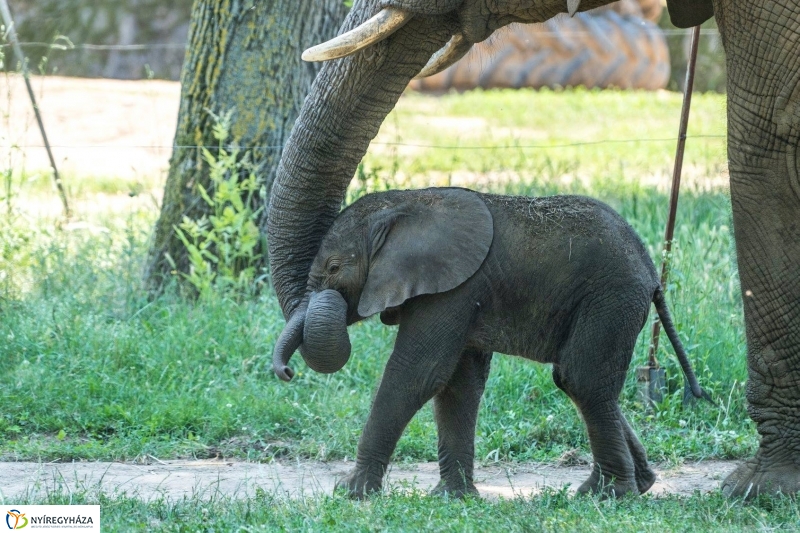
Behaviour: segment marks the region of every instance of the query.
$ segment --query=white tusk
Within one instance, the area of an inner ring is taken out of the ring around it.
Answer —
[[[472,47],[472,43],[468,42],[462,33],[457,33],[448,42],[448,43],[433,55],[425,66],[413,79],[420,79],[434,75],[444,70],[462,58]]]
[[[578,9],[580,4],[581,0],[567,0],[567,6],[568,12],[570,17],[574,17],[574,16]]]
[[[324,61],[345,57],[386,38],[407,23],[415,15],[407,11],[392,7],[386,7],[377,14],[359,26],[330,40],[305,50],[302,55],[302,59],[309,62]]]

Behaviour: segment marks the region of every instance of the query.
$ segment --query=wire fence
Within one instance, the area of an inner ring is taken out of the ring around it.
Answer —
[[[185,50],[189,47],[184,43],[159,43],[137,44],[96,44],[88,43],[76,44],[60,42],[56,43],[50,42],[30,41],[19,43],[21,47],[31,49],[35,48],[56,49],[63,51],[76,50],[115,51],[127,51],[134,52],[139,51],[164,49]],[[691,35],[691,29],[662,29],[662,34],[668,37],[686,37]],[[592,33],[587,31],[573,30],[566,30],[561,32],[541,31],[536,33],[545,36],[552,36],[568,34],[585,35]],[[703,36],[719,36],[719,32],[716,28],[703,29]],[[0,44],[2,48],[10,47],[10,44]]]
[[[137,51],[150,50],[169,49],[184,50],[188,48],[187,44],[173,43],[128,44],[73,44],[71,43],[65,44],[61,42],[54,43],[50,42],[19,42],[20,46],[24,49],[32,49],[36,48],[55,49],[60,51],[81,50],[112,51]],[[11,47],[11,44],[2,44],[0,47],[6,48]]]
[[[416,143],[372,141],[372,146],[390,146],[416,148],[450,150],[498,150],[521,149],[552,149],[615,144],[648,143],[676,142],[679,137],[608,139],[603,140],[553,144],[510,144],[485,146],[487,145],[451,145]],[[87,144],[52,144],[51,148],[66,149],[142,149],[161,150],[168,149],[173,150],[206,148],[212,150],[217,148],[198,145],[155,145]],[[283,145],[236,145],[237,148],[244,150],[257,150],[266,151],[283,149]],[[687,135],[686,139],[725,139],[725,135],[704,134],[706,135]],[[40,144],[17,144],[18,148],[46,148]]]

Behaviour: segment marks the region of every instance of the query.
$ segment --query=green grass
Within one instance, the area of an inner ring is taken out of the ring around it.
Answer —
[[[659,181],[667,187],[671,175],[682,97],[678,93],[629,92],[576,89],[567,91],[525,90],[472,91],[464,94],[449,94],[437,99],[414,93],[407,93],[386,121],[365,160],[365,167],[385,179],[390,178],[416,185],[433,182],[438,185],[470,183],[488,188],[500,181],[528,181],[533,175],[562,185],[574,179],[594,181],[598,179]],[[714,94],[696,94],[693,101],[685,163],[685,179],[701,184],[710,178],[718,178],[725,163],[725,101],[723,96]]]
[[[139,269],[151,216],[131,217],[127,220],[106,222],[109,234],[43,232],[20,244],[29,254],[18,253],[17,263],[28,261],[27,268],[10,269],[6,274],[6,295],[0,302],[0,359],[5,370],[4,386],[0,391],[0,452],[6,459],[131,459],[146,453],[160,457],[225,455],[260,460],[279,457],[339,458],[352,455],[374,390],[391,348],[395,331],[373,319],[351,327],[354,356],[342,372],[327,376],[308,371],[298,356],[292,362],[300,373],[290,385],[280,382],[271,374],[269,353],[284,321],[270,291],[251,302],[222,296],[199,302],[185,301],[173,291],[151,302],[139,291]],[[681,336],[688,347],[702,383],[724,404],[722,408],[703,404],[688,412],[680,407],[680,375],[672,353],[662,341],[660,359],[667,368],[674,393],[654,412],[647,414],[636,402],[632,371],[624,395],[624,407],[654,460],[679,461],[683,458],[742,457],[752,453],[756,440],[744,407],[745,362],[739,297],[731,256],[731,240],[724,195],[701,194],[684,196],[669,297]],[[585,431],[572,405],[552,383],[548,367],[512,357],[496,356],[481,412],[477,442],[477,457],[488,460],[551,460],[570,448],[586,449]],[[653,255],[657,255],[665,196],[643,192],[616,199],[619,208],[645,238]],[[435,428],[428,408],[412,421],[396,452],[399,460],[435,460]],[[637,345],[634,364],[644,363],[649,339],[645,332]]]
[[[195,498],[173,501],[158,499],[147,502],[124,496],[111,497],[89,493],[53,493],[41,501],[51,504],[100,504],[103,531],[156,531],[177,532],[204,531],[323,531],[349,532],[376,531],[484,532],[488,531],[529,532],[645,532],[682,531],[705,532],[796,531],[800,520],[800,512],[796,502],[788,498],[762,498],[748,505],[726,499],[719,494],[703,495],[698,493],[688,498],[666,497],[657,499],[647,496],[616,501],[602,501],[588,497],[569,497],[565,491],[549,490],[531,499],[517,498],[495,502],[472,498],[460,501],[431,498],[418,491],[398,491],[363,502],[354,502],[341,497],[324,495],[290,502],[274,494],[261,492],[254,498],[236,501],[222,496],[205,501]]]

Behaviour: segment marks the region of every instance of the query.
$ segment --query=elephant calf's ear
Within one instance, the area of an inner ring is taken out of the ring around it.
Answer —
[[[714,13],[712,0],[666,0],[671,21],[676,27],[683,28],[688,28],[700,25],[715,15]]]
[[[372,250],[367,279],[359,302],[358,311],[360,316],[367,317],[391,307],[397,306],[414,296],[444,292],[457,287],[474,274],[486,258],[493,239],[493,222],[491,214],[482,199],[474,192],[461,189],[428,189],[416,192],[411,200],[376,214],[370,220]]]

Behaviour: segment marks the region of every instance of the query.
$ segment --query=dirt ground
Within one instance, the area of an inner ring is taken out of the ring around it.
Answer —
[[[78,463],[0,463],[0,500],[10,501],[23,496],[27,498],[41,496],[56,489],[68,492],[83,490],[136,497],[146,500],[162,497],[173,500],[185,497],[211,498],[221,496],[244,498],[253,496],[259,488],[269,493],[292,498],[332,493],[335,480],[352,468],[353,462],[306,462],[269,464],[215,461],[154,461],[148,464],[82,462]],[[491,499],[534,495],[546,487],[558,488],[568,485],[573,492],[588,475],[589,466],[558,466],[550,464],[502,464],[477,468],[475,476],[476,484],[482,496]],[[690,495],[695,491],[706,492],[716,490],[720,482],[736,465],[730,461],[703,461],[670,468],[656,466],[658,481],[650,491],[657,495],[671,494]],[[438,467],[436,463],[393,465],[386,485],[390,488],[427,490],[438,482]]]
[[[89,79],[49,76],[32,78],[35,93],[58,169],[64,176],[112,176],[132,180],[162,176],[168,167],[178,115],[180,83],[164,81],[130,81],[103,79]],[[28,173],[49,169],[49,162],[21,76],[1,76],[0,82],[0,154],[11,154],[15,159],[13,168],[24,167]],[[7,150],[13,145],[20,150]]]

